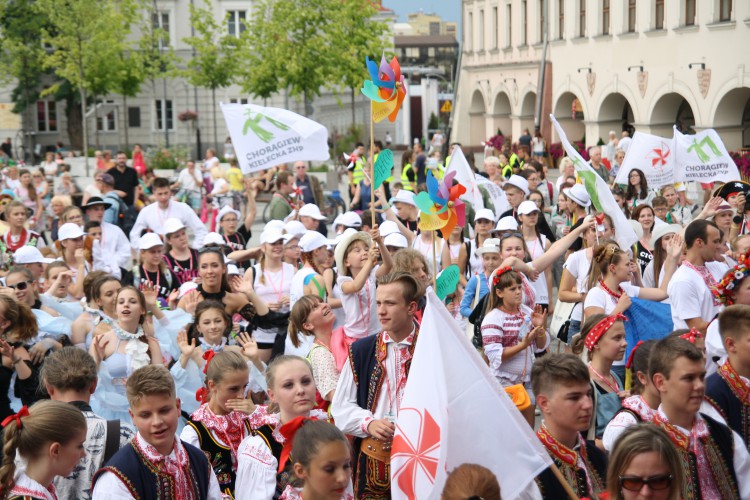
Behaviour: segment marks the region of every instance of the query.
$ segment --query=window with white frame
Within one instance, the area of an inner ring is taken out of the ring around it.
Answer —
[[[732,12],[732,0],[719,0],[719,22],[726,22],[731,20]]]
[[[152,13],[152,25],[155,30],[158,29],[162,30],[161,37],[159,44],[160,49],[164,48],[170,45],[170,11],[159,11]]]
[[[506,16],[505,23],[506,27],[505,32],[505,47],[507,48],[511,47],[513,38],[512,37],[512,5],[507,3],[506,8]]]
[[[586,36],[586,0],[578,0],[578,36],[582,38]]]
[[[227,15],[228,31],[229,35],[233,36],[238,37],[245,31],[246,27],[245,23],[246,19],[246,10],[230,10]]]
[[[464,30],[464,45],[466,51],[472,51],[473,49],[472,39],[473,35],[473,13],[469,12],[467,18],[467,23]]]
[[[485,21],[484,10],[479,10],[478,31],[478,50],[484,50],[484,27]]]
[[[628,0],[627,21],[627,33],[634,33],[636,30],[636,0]]]
[[[685,11],[684,26],[691,26],[696,24],[696,0],[685,0],[684,5]]]
[[[102,115],[97,116],[97,130],[103,132],[113,132],[117,131],[117,109],[113,109],[108,112],[102,116]]]
[[[602,0],[602,29],[601,31],[602,35],[610,35],[610,0]]]
[[[655,20],[654,29],[659,30],[664,29],[665,7],[665,0],[655,0]]]
[[[544,40],[545,22],[547,15],[547,13],[544,8],[546,1],[544,0],[538,0],[539,24],[539,43],[542,43]]]
[[[558,0],[558,31],[557,36],[558,34],[558,39],[563,39],[565,34],[565,27],[564,29],[565,22],[565,0]]]
[[[498,32],[499,22],[498,7],[493,7],[492,14],[492,24],[490,28],[491,30],[491,49],[498,49]]]
[[[522,0],[521,5],[521,21],[520,25],[521,33],[521,45],[525,47],[528,43],[528,39],[527,12],[528,4],[527,0]]]
[[[154,120],[153,127],[155,131],[174,130],[174,112],[172,100],[158,99],[154,101]]]
[[[58,128],[57,120],[56,105],[56,101],[37,101],[37,131],[42,132],[57,132]]]
[[[245,105],[249,103],[248,98],[230,98],[230,103],[236,104],[240,104]]]

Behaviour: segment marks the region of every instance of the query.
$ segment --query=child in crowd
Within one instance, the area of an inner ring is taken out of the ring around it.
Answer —
[[[53,480],[58,498],[74,498],[88,500],[91,496],[91,482],[97,470],[104,466],[117,451],[128,443],[135,433],[130,426],[117,420],[107,420],[95,414],[89,403],[97,382],[97,373],[96,364],[91,356],[83,350],[70,346],[57,351],[46,359],[40,371],[40,380],[52,400],[68,403],[81,411],[86,421],[86,439],[84,443],[85,454],[72,474],[58,476]]]
[[[376,279],[390,272],[392,265],[390,253],[384,244],[376,224],[369,234],[360,231],[346,234],[335,248],[336,265],[339,273],[337,283],[342,292],[342,303],[346,318],[344,332],[348,343],[378,333],[380,329],[375,298]],[[380,255],[383,261],[382,265],[377,265]],[[373,241],[378,245],[373,247]]]
[[[307,417],[326,420],[328,416],[325,412],[314,410],[316,389],[310,364],[305,359],[295,356],[281,355],[272,361],[266,372],[269,398],[273,404],[273,409],[259,406],[250,418],[253,431],[253,435],[243,440],[239,448],[235,495],[236,500],[265,500],[278,497],[292,481],[292,463],[282,461],[282,452],[285,439],[278,431],[282,425],[290,422],[297,417]],[[270,413],[264,414],[267,409]]]
[[[487,309],[481,328],[484,348],[490,363],[490,369],[503,387],[522,384],[529,393],[532,403],[524,412],[525,419],[533,426],[534,420],[534,398],[531,389],[531,369],[535,360],[534,353],[545,351],[550,341],[546,328],[546,315],[539,304],[533,310],[522,303],[522,279],[520,275],[508,267],[501,267],[490,276],[491,286]]]
[[[543,419],[537,435],[564,478],[577,497],[597,498],[606,488],[607,456],[592,441],[583,439],[582,433],[588,429],[593,416],[594,408],[588,368],[574,354],[550,354],[539,359],[532,369],[532,384]],[[556,475],[548,468],[536,478],[543,498],[552,500],[569,497]]]
[[[464,463],[455,468],[447,477],[442,493],[441,500],[463,500],[480,498],[484,500],[501,500],[500,487],[498,480],[494,473],[485,467],[475,464]]]
[[[141,498],[198,499],[219,500],[223,498],[216,476],[203,452],[199,449],[178,439],[175,434],[180,413],[180,401],[176,398],[174,382],[168,370],[164,366],[148,365],[133,372],[127,383],[127,396],[130,407],[129,411],[138,432],[131,442],[118,451],[105,467],[99,470],[93,480],[93,499],[131,499]]]
[[[45,500],[56,500],[57,497],[53,480],[59,476],[68,476],[86,454],[83,446],[86,436],[86,421],[80,410],[69,404],[57,401],[39,401],[30,408],[23,406],[19,412],[4,421],[3,442],[4,440],[2,467],[0,467],[0,489],[3,499],[27,498]],[[26,462],[25,470],[17,473],[15,462],[17,455]]]
[[[244,399],[245,391],[248,384],[249,372],[246,358],[235,351],[223,351],[213,355],[213,351],[206,351],[211,353],[206,362],[206,384],[196,395],[203,403],[191,416],[187,426],[183,430],[180,436],[181,440],[203,450],[209,459],[223,493],[230,496],[234,494],[237,462],[237,451],[243,439],[249,435],[250,427],[247,414],[235,410],[241,408],[251,411],[256,409],[252,402]]]
[[[86,304],[84,311],[73,323],[71,327],[71,342],[77,347],[88,351],[91,344],[92,335],[101,334],[110,329],[116,315],[116,303],[117,295],[122,285],[116,277],[95,271],[89,274],[85,280],[84,289]]]

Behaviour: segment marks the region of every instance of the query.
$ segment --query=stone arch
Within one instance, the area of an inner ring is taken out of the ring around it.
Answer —
[[[533,135],[535,126],[534,122],[536,105],[537,93],[533,91],[528,91],[523,97],[519,111],[519,120],[520,124],[519,135],[522,134],[524,129],[528,129]]]
[[[585,127],[582,118],[585,118],[585,109],[582,115],[575,119],[573,117],[573,103],[577,98],[583,110],[583,104],[574,92],[564,91],[557,99],[553,107],[553,113],[560,124],[565,130],[568,139],[572,141],[581,139],[585,133]]]
[[[472,95],[469,111],[470,119],[470,144],[478,144],[486,140],[486,102],[483,94],[480,89],[476,89]]]
[[[603,134],[613,129],[619,137],[621,131],[625,130],[625,127],[630,128],[634,121],[634,114],[632,106],[625,96],[619,93],[610,93],[602,100],[597,117],[597,121]]]
[[[687,132],[693,130],[696,122],[695,109],[690,103],[682,94],[675,92],[670,92],[660,96],[654,103],[651,109],[651,113],[649,121],[650,133],[667,137],[671,137],[673,125],[677,125],[682,132]]]
[[[512,133],[512,119],[511,121],[512,108],[509,95],[504,91],[499,91],[495,97],[493,108],[493,134],[497,133],[498,129],[506,136]]]
[[[750,147],[750,87],[738,87],[730,90],[721,97],[713,113],[712,125],[719,133],[728,150],[733,150]]]

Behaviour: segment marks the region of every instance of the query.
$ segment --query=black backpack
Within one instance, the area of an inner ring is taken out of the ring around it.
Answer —
[[[489,293],[488,293],[478,300],[476,305],[468,318],[469,322],[474,325],[474,335],[472,339],[473,346],[478,349],[483,347],[483,344],[481,331],[481,327],[485,314],[486,304]]]
[[[129,237],[131,231],[135,224],[137,217],[137,212],[134,206],[127,206],[124,201],[118,197],[119,207],[118,206],[117,226],[121,228],[125,235]]]

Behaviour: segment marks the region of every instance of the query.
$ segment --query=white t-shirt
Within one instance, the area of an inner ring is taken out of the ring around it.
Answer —
[[[724,308],[720,305],[715,305],[713,295],[698,272],[682,264],[675,272],[668,285],[668,293],[672,303],[671,312],[675,330],[689,328],[685,320],[699,317],[705,321],[709,322]]]
[[[346,321],[344,327],[345,334],[351,338],[359,339],[378,333],[381,329],[377,313],[377,307],[375,299],[376,287],[376,272],[379,266],[375,266],[371,272],[366,283],[359,292],[353,293],[342,293],[341,299]],[[337,284],[342,288],[344,283],[353,281],[353,277],[339,275],[337,279]]]
[[[720,334],[719,323],[718,319],[711,321],[708,327],[705,340],[706,354],[706,376],[716,372],[719,366],[725,362],[727,357],[727,353]],[[717,358],[717,362],[713,360]]]
[[[192,174],[186,167],[179,174],[177,180],[182,188],[188,190],[197,190],[199,189],[196,181],[200,179],[200,173],[194,170]]]
[[[224,179],[223,178],[219,178],[214,182],[212,191],[210,193],[214,195],[220,193],[225,190],[223,189],[228,186],[228,182]]]
[[[436,244],[435,260],[433,260],[432,243],[430,242],[425,242],[419,234],[414,239],[412,246],[413,248],[423,254],[427,262],[430,274],[435,275],[434,273],[439,273],[442,268],[441,262],[442,256],[442,251],[445,240],[441,238]]]
[[[584,303],[584,310],[590,307],[598,307],[603,309],[605,314],[609,315],[616,307],[618,301],[616,298],[609,294],[599,286],[597,286],[590,290],[589,290]],[[624,282],[619,285],[627,295],[631,297],[639,297],[640,287],[635,286],[627,282]]]
[[[210,172],[211,169],[215,167],[219,167],[220,165],[219,159],[216,157],[212,157],[214,158],[206,159],[204,162],[204,167],[205,171]]]
[[[528,280],[534,290],[537,304],[549,304],[549,294],[546,277],[546,271],[541,272],[536,280]],[[526,241],[526,244],[532,260],[533,260],[543,255],[547,239],[545,235],[540,235],[540,237],[536,238],[532,241]]]
[[[714,261],[706,262],[706,266],[711,273],[714,278],[717,282],[722,280],[727,271],[732,267],[726,262]]]
[[[587,255],[586,249],[582,249],[570,255],[563,266],[576,280],[576,289],[578,293],[587,293],[587,285],[588,273],[590,268],[591,262]],[[575,306],[571,315],[571,320],[582,321],[582,310],[581,303]]]
[[[274,272],[267,269],[261,272],[259,263],[254,266],[254,288],[259,297],[267,303],[276,303],[280,301],[281,297],[290,295],[291,282],[296,272],[295,267],[287,263],[282,263],[281,270]],[[265,329],[257,328],[252,335],[258,342],[273,343],[277,334],[277,329]],[[282,306],[278,312],[285,313],[289,311],[288,306]],[[263,276],[263,282],[261,282],[261,276]]]

